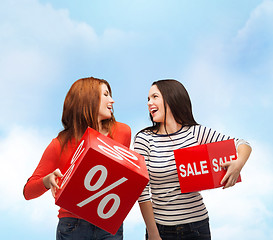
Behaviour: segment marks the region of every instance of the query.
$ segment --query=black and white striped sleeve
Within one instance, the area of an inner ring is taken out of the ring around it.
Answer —
[[[239,145],[244,144],[251,146],[250,145],[248,142],[242,139],[234,138],[230,138],[232,137],[223,134],[211,129],[201,125],[195,125],[197,126],[193,126],[193,134],[199,144],[205,144],[215,142],[222,141],[230,139],[234,139],[235,144],[236,148],[237,149]]]
[[[134,151],[144,156],[145,162],[148,170],[149,168],[149,161],[150,149],[149,144],[148,135],[142,132],[141,132],[136,135],[135,140],[133,145]],[[150,201],[151,200],[150,189],[150,183],[149,181],[147,185],[140,196],[138,200],[140,202]]]

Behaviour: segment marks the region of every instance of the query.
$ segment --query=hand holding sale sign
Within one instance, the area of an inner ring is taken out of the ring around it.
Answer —
[[[181,191],[183,193],[198,191],[215,188],[223,186],[220,183],[226,172],[222,167],[221,169],[221,164],[230,161],[236,160],[237,158],[236,151],[233,139],[223,141],[206,144],[175,150],[174,149],[174,153],[180,185]],[[237,182],[241,181],[240,175]]]
[[[147,184],[149,179],[144,157],[111,139],[90,128],[88,128],[81,140],[68,166],[60,184],[61,188],[56,195],[55,204],[73,213],[99,227],[113,234],[115,234],[143,190]]]

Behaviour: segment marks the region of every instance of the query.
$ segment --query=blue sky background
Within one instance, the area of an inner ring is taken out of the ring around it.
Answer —
[[[106,0],[75,1],[69,0],[1,0],[0,7],[0,146],[0,159],[1,163],[0,188],[1,239],[54,239],[57,220],[57,208],[49,192],[35,200],[25,201],[22,194],[24,184],[37,165],[45,148],[62,128],[60,119],[65,95],[73,82],[81,77],[92,76],[108,80],[112,86],[116,119],[131,126],[133,134],[149,124],[147,105],[147,93],[152,82],[159,79],[172,78],[180,80],[189,91],[192,101],[195,118],[199,123],[235,137],[244,138],[252,144],[253,150],[251,157],[242,172],[242,182],[228,190],[216,189],[203,192],[204,200],[209,211],[213,240],[240,239],[273,239],[273,219],[272,130],[270,126],[273,120],[273,0],[212,0],[208,1],[164,0],[118,0],[114,1]],[[125,240],[142,240],[144,233],[144,226],[137,204],[125,220]]]

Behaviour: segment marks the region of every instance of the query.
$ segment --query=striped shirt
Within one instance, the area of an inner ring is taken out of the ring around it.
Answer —
[[[207,218],[208,214],[207,210],[203,202],[203,198],[199,192],[181,193],[173,150],[214,142],[226,140],[231,138],[201,125],[197,125],[195,126],[184,126],[178,131],[172,134],[166,135],[156,134],[149,131],[143,131],[137,134],[134,144],[134,150],[144,156],[149,174],[150,181],[139,198],[139,203],[147,201],[152,201],[154,214],[156,222],[163,225],[176,225],[199,221]],[[249,144],[243,140],[235,139],[236,149],[241,143]]]

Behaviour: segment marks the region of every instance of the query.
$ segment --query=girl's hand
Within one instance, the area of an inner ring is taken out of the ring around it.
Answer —
[[[236,183],[240,174],[240,172],[242,168],[240,165],[238,160],[234,161],[232,161],[221,164],[221,167],[227,169],[227,171],[221,182],[222,185],[225,184],[223,188],[223,189],[234,186]]]
[[[249,157],[252,150],[250,146],[247,144],[242,144],[237,147],[238,156],[237,160],[229,162],[222,164],[221,165],[222,168],[227,168],[227,171],[221,182],[221,184],[225,184],[223,188],[224,189],[235,185],[242,169]]]
[[[62,178],[63,176],[60,171],[61,170],[57,169],[55,171],[49,174],[43,178],[43,181],[44,185],[47,189],[51,189],[52,194],[55,199],[55,196],[57,189],[61,189],[60,188],[58,185],[58,178]]]

